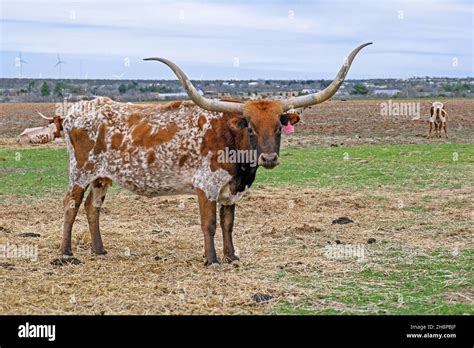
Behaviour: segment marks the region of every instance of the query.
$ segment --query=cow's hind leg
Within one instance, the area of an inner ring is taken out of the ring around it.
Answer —
[[[447,128],[447,122],[443,122],[443,127],[445,134],[445,138],[448,139]]]
[[[104,255],[106,254],[101,237],[99,223],[100,210],[105,197],[108,186],[110,186],[112,181],[106,178],[100,178],[95,180],[91,184],[91,189],[86,199],[85,204],[85,209],[89,226],[91,236],[91,240],[92,252],[99,255]]]
[[[442,137],[441,136],[441,123],[437,122],[439,123],[436,123],[436,133],[438,138]]]
[[[204,235],[205,249],[205,265],[210,266],[219,265],[215,249],[214,238],[216,230],[216,202],[208,199],[205,194],[202,190],[198,189],[197,191],[198,195],[199,206],[201,221],[201,227]]]
[[[64,255],[71,256],[72,254],[71,242],[72,228],[78,211],[83,199],[85,190],[87,189],[87,187],[83,188],[78,185],[73,185],[69,190],[66,195],[64,199],[64,219],[63,236],[60,248],[60,252]]]
[[[229,263],[237,262],[239,259],[235,254],[235,252],[232,237],[233,227],[234,223],[234,219],[235,205],[226,206],[221,204],[220,209],[220,223],[223,235],[224,260]]]
[[[431,122],[429,122],[429,129],[427,137],[429,140],[431,136],[433,123]]]

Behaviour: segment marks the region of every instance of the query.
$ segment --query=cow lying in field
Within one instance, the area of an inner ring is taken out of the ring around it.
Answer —
[[[155,196],[188,193],[197,193],[200,213],[201,226],[204,236],[205,264],[211,266],[219,264],[214,244],[218,209],[223,236],[224,261],[232,263],[240,259],[235,253],[232,239],[235,205],[244,195],[253,183],[259,166],[270,170],[279,164],[279,154],[282,126],[299,122],[299,117],[293,110],[324,102],[336,93],[343,81],[357,52],[369,44],[364,44],[354,50],[343,65],[334,81],[325,89],[317,93],[280,100],[227,101],[210,99],[201,96],[181,69],[168,60],[160,58],[148,58],[164,63],[174,72],[193,102],[176,102],[165,104],[143,104],[119,103],[106,98],[79,102],[70,107],[63,123],[69,155],[69,188],[64,200],[65,216],[62,240],[60,250],[63,255],[72,255],[71,238],[73,224],[86,191],[90,186],[90,191],[85,201],[85,209],[91,235],[92,251],[97,254],[105,254],[99,227],[99,213],[108,188],[114,180],[121,186],[140,195]],[[222,160],[222,153],[236,152],[248,154],[247,158],[256,158],[255,164],[245,160]]]
[[[435,134],[439,137],[441,137],[441,130],[444,129],[445,134],[445,138],[448,139],[447,130],[447,113],[444,108],[444,104],[440,102],[433,102],[430,110],[429,129],[427,137],[429,139],[431,136],[432,129],[434,124]]]
[[[48,117],[39,112],[38,113],[41,117],[46,119],[51,123],[47,126],[41,127],[27,128],[18,136],[17,140],[19,144],[42,144],[47,143],[56,139],[61,139],[61,131],[63,130],[62,123],[62,119],[60,116]]]

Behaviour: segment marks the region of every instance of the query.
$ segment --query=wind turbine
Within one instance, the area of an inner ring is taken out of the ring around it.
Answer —
[[[20,51],[19,54],[19,55],[16,59],[16,64],[20,69],[20,79],[22,76],[22,65],[27,63],[26,61],[22,59],[22,55]]]
[[[59,78],[61,78],[61,65],[66,63],[66,62],[61,60],[59,54],[57,56],[57,62],[54,66],[55,68],[58,67],[59,69]]]

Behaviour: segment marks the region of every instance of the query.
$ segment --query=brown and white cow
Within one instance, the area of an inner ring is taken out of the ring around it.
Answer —
[[[235,253],[232,239],[235,205],[242,197],[254,181],[258,167],[270,169],[279,164],[279,153],[282,125],[298,123],[300,117],[291,110],[323,102],[335,94],[342,83],[356,55],[367,43],[355,49],[350,55],[333,82],[325,89],[315,94],[289,98],[284,100],[255,100],[240,102],[207,99],[201,96],[185,74],[172,62],[159,58],[147,58],[162,62],[172,69],[194,102],[183,101],[156,105],[119,103],[103,97],[90,101],[78,102],[68,109],[68,114],[63,123],[70,161],[69,176],[69,188],[64,200],[65,218],[62,241],[60,250],[63,255],[72,255],[71,236],[73,223],[87,188],[92,188],[85,202],[85,209],[91,235],[92,251],[97,254],[105,254],[99,228],[99,213],[108,188],[114,180],[122,187],[141,195],[154,196],[189,193],[197,193],[205,247],[205,265],[218,265],[214,241],[217,220],[216,216],[218,207],[223,236],[224,262],[235,262],[240,260]],[[238,151],[255,155],[256,163],[245,160],[222,160],[222,151]]]
[[[62,119],[60,116],[48,117],[39,112],[38,113],[39,115],[50,122],[48,126],[41,127],[27,128],[19,135],[17,139],[18,143],[22,144],[26,144],[30,143],[35,144],[43,144],[61,138],[61,131],[63,130],[62,123]]]
[[[430,110],[429,129],[427,137],[429,139],[431,135],[433,124],[435,128],[435,133],[440,139],[442,129],[444,129],[445,134],[445,138],[448,139],[447,130],[447,113],[444,108],[444,104],[436,101],[432,103]]]

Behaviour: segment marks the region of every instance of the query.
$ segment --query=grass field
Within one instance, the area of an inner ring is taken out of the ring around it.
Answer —
[[[353,189],[368,188],[383,185],[398,190],[410,190],[416,188],[450,189],[459,188],[472,184],[474,165],[474,146],[463,144],[439,144],[437,145],[424,145],[364,146],[340,148],[287,148],[282,150],[281,154],[284,164],[271,171],[260,170],[256,180],[257,184],[310,186],[315,187],[335,187]],[[44,149],[39,148],[21,149],[0,149],[0,172],[2,176],[0,191],[5,195],[23,195],[42,196],[49,193],[63,193],[67,185],[67,153],[64,147]]]
[[[413,145],[367,145],[347,147],[287,147],[282,150],[282,164],[273,171],[259,170],[257,184],[237,209],[235,239],[242,261],[238,269],[226,264],[216,271],[205,268],[201,262],[202,237],[199,228],[196,199],[192,196],[177,196],[152,199],[132,195],[114,186],[105,203],[102,224],[104,242],[109,254],[104,257],[90,256],[89,251],[90,240],[84,213],[80,213],[73,234],[73,249],[81,264],[58,267],[49,263],[57,256],[62,220],[62,200],[67,184],[67,155],[64,148],[0,148],[0,243],[33,243],[38,246],[39,257],[37,262],[23,259],[0,259],[0,277],[4,284],[0,304],[0,313],[64,313],[107,314],[196,313],[355,314],[474,314],[474,273],[473,218],[474,146],[466,144]],[[358,245],[364,256],[331,257],[327,252]],[[350,216],[355,222],[347,225],[335,225],[330,222],[339,216]],[[256,304],[252,297],[258,293],[272,296],[268,303]],[[39,233],[37,237],[23,237],[24,232]],[[374,238],[375,242],[368,244],[368,238]]]

